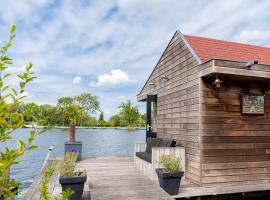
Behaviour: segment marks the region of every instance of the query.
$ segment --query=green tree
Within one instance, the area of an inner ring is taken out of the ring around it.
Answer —
[[[37,122],[36,120],[39,118],[39,111],[40,113],[39,105],[36,104],[36,103],[30,102],[32,103],[28,103],[24,105],[24,116],[23,116],[26,123]]]
[[[82,111],[81,116],[82,114],[81,120],[77,123],[82,126],[83,124],[83,120],[87,118],[88,115],[92,114],[92,113],[100,110],[100,104],[97,96],[93,95],[90,93],[83,93],[78,96],[75,96],[73,100],[82,108],[81,111]]]
[[[104,119],[104,112],[101,112],[99,117],[99,121],[102,121],[103,123]]]
[[[141,127],[145,127],[146,123],[146,114],[144,113],[145,114],[141,114],[140,117],[140,121],[139,126]]]
[[[98,121],[98,125],[100,126],[104,126],[105,123],[104,118],[104,113],[102,112],[100,112],[99,120]]]
[[[127,100],[127,102],[123,102],[119,107],[121,109],[120,114],[123,119],[127,122],[128,126],[132,126],[137,124],[139,119],[139,117],[140,115],[137,107],[132,105],[130,100]]]
[[[113,115],[109,120],[111,123],[113,127],[117,127],[121,126],[121,119],[120,115]]]
[[[76,130],[75,126],[79,124],[79,125],[83,125],[82,124],[83,119],[87,118],[88,114],[95,111],[95,110],[99,110],[99,102],[97,97],[92,95],[89,93],[82,93],[82,94],[73,98],[71,97],[61,97],[58,101],[57,106],[59,107],[61,114],[63,120],[65,125],[69,125],[69,142],[74,143],[75,141],[75,136]]]
[[[95,122],[96,120],[91,117],[90,114],[96,111],[100,110],[98,97],[89,93],[82,93],[82,94],[73,98],[71,97],[61,97],[58,101],[57,106],[59,110],[61,118],[62,122],[63,120],[63,125],[67,126],[70,125],[72,119],[72,123],[78,125],[82,126],[87,124],[90,122]]]
[[[36,78],[32,71],[32,64],[27,65],[22,73],[16,75],[19,79],[18,86],[19,89],[15,89],[9,85],[6,84],[8,79],[15,76],[7,72],[12,64],[12,60],[6,56],[8,49],[12,46],[12,42],[15,36],[16,27],[12,25],[10,32],[9,39],[5,45],[1,47],[0,54],[0,144],[13,139],[12,134],[17,128],[21,127],[24,123],[23,117],[29,113],[21,113],[17,111],[21,109],[22,103],[25,98],[25,89],[28,84]],[[18,140],[17,143],[17,147],[12,149],[6,148],[0,152],[0,196],[2,195],[4,199],[14,199],[15,194],[10,190],[20,184],[13,179],[10,179],[9,172],[11,166],[18,164],[18,158],[23,156],[27,150],[33,149],[38,147],[32,145],[33,142],[36,136],[44,132],[34,129],[29,132],[30,133],[28,138],[26,141]],[[16,84],[14,80],[12,84]]]
[[[68,126],[69,124],[69,118],[67,110],[68,108],[69,107],[73,105],[73,98],[71,97],[62,97],[57,100],[57,105],[60,111],[60,115],[63,122],[63,125]]]
[[[95,116],[88,115],[84,115],[82,119],[81,120],[81,126],[84,126],[93,127],[98,125],[98,122]]]
[[[62,123],[61,119],[59,119],[60,114],[60,110],[55,106],[47,104],[44,104],[39,106],[39,118],[45,123],[41,125],[53,126],[58,125],[62,125]]]
[[[90,93],[83,93],[78,96],[74,97],[74,100],[78,102],[83,109],[87,114],[90,114],[96,111],[99,111],[100,109],[100,103],[97,96],[93,95]]]

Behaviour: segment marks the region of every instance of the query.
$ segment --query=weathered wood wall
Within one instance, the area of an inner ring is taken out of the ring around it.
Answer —
[[[186,178],[191,180],[196,183],[200,183],[200,162],[199,139],[199,84],[200,80],[198,74],[198,64],[189,50],[180,37],[177,32],[172,39],[141,93],[139,94],[138,99],[142,99],[146,97],[146,94],[157,94],[157,133],[158,137],[168,138],[172,138],[178,141],[177,145],[185,147],[186,151]],[[161,77],[165,74],[169,79],[168,81],[162,80]],[[150,81],[156,85],[149,86]]]
[[[145,99],[147,94],[152,95],[157,94],[157,137],[172,138],[178,141],[177,145],[185,147],[186,157],[186,178],[201,185],[209,185],[217,183],[227,185],[238,185],[243,183],[247,184],[268,182],[270,173],[270,84],[263,81],[269,80],[269,67],[264,65],[253,65],[250,70],[246,70],[246,63],[220,60],[221,59],[212,60],[199,66],[197,61],[186,44],[177,32],[170,42],[146,84],[141,92],[138,96],[139,101]],[[261,94],[265,95],[265,115],[241,115],[241,93]],[[213,89],[212,85],[214,72],[217,67],[225,70],[227,74],[223,78],[229,80],[225,80],[220,89]],[[166,81],[161,79],[165,74],[169,79]],[[241,71],[242,75],[237,73]],[[202,80],[201,76],[205,76]]]
[[[244,183],[249,184],[261,182],[268,182],[270,175],[270,87],[269,83],[264,83],[257,81],[224,80],[221,89],[213,89],[211,86],[214,79],[206,79],[202,82],[201,89],[201,132],[202,180],[203,185],[220,183],[225,185],[240,184]],[[248,93],[265,95],[265,115],[245,115],[241,114],[241,93]]]

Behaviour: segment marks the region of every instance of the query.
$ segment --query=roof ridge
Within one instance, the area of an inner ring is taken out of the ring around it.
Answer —
[[[185,37],[189,37],[198,38],[206,40],[213,40],[219,42],[223,42],[232,44],[236,44],[243,45],[260,48],[265,48],[270,49],[270,47],[259,45],[253,44],[249,44],[241,42],[238,42],[226,40],[219,39],[206,37],[191,35],[184,34]]]

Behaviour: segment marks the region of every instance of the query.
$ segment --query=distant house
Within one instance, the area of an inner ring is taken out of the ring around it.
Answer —
[[[138,101],[147,101],[147,137],[173,138],[177,141],[177,145],[185,147],[186,155],[186,179],[201,186],[205,186],[218,183],[222,185],[234,185],[265,183],[270,182],[270,52],[270,48],[187,35],[183,35],[180,31],[176,31],[157,64],[137,97]]]

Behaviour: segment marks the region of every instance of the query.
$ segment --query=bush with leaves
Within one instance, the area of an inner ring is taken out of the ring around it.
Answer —
[[[54,163],[50,166],[46,167],[43,174],[43,178],[41,184],[41,188],[40,186],[39,191],[41,196],[41,200],[49,200],[53,199],[48,189],[48,185],[51,178],[56,172],[57,171],[54,164],[56,163]],[[69,199],[74,192],[69,188],[67,190],[62,192],[61,197],[54,197],[54,200],[69,200]]]
[[[24,95],[26,86],[36,78],[32,70],[32,64],[27,65],[24,70],[21,74],[13,75],[8,72],[12,64],[12,60],[7,55],[8,49],[12,46],[12,42],[15,36],[16,27],[11,25],[9,38],[7,42],[0,49],[0,144],[2,147],[6,141],[12,140],[12,133],[17,129],[21,127],[24,123],[23,114],[16,111],[21,105],[26,96]],[[16,191],[11,190],[19,186],[18,182],[10,178],[10,167],[14,165],[18,164],[18,159],[24,155],[27,150],[38,148],[32,144],[36,136],[43,134],[44,130],[31,129],[28,139],[26,141],[18,140],[17,143],[17,147],[12,149],[6,148],[0,152],[0,198],[9,199],[14,199]],[[12,87],[7,84],[9,78],[14,78],[11,76],[16,76],[18,79],[18,87]]]
[[[41,188],[40,186],[39,191],[41,195],[41,199],[44,200],[49,200],[50,198],[50,194],[48,189],[48,185],[51,177],[52,177],[55,172],[55,170],[53,166],[48,166],[50,167],[45,168],[43,175],[42,181],[41,184]]]

